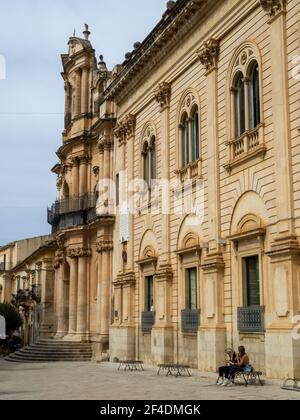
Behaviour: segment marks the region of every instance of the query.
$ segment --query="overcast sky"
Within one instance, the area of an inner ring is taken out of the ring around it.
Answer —
[[[166,7],[166,0],[0,0],[0,62],[3,55],[6,61],[6,79],[0,81],[0,246],[12,241],[49,233],[50,228],[46,221],[46,207],[56,199],[56,179],[50,170],[57,160],[55,153],[61,142],[61,133],[63,129],[64,90],[61,75],[60,53],[67,53],[67,43],[75,28],[77,36],[82,36],[84,23],[89,23],[91,34],[90,39],[98,55],[103,54],[109,67],[122,62],[127,51],[131,51],[134,41],[142,41],[161,17]]]

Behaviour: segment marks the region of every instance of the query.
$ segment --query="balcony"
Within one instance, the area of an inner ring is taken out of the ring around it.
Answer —
[[[87,194],[81,197],[65,199],[56,201],[48,210],[48,222],[53,228],[53,233],[59,230],[69,228],[85,225],[91,221],[93,217],[96,217],[96,210],[97,196],[94,194]]]
[[[185,333],[197,333],[200,325],[200,311],[198,310],[183,310],[181,316],[182,332]]]
[[[261,124],[254,129],[246,131],[242,136],[227,143],[230,149],[230,161],[224,167],[230,172],[234,167],[238,165],[246,162],[256,157],[260,157],[264,158],[267,150],[264,140],[264,124]]]
[[[181,183],[187,182],[189,181],[193,181],[201,178],[202,172],[202,160],[201,158],[196,161],[191,163],[185,167],[176,171],[176,174]]]
[[[241,333],[261,333],[265,332],[265,306],[252,306],[250,307],[244,307],[238,308],[238,331]]]
[[[151,332],[152,329],[155,324],[155,312],[151,311],[153,312],[142,312],[142,331],[147,333]]]

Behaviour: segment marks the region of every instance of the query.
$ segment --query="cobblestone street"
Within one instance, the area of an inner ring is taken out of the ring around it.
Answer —
[[[146,367],[146,372],[126,372],[117,370],[118,365],[107,363],[102,364],[90,363],[24,364],[10,363],[0,360],[0,400],[114,400],[197,400],[248,400],[252,399],[285,400],[300,400],[300,393],[284,391],[280,389],[281,382],[267,383],[263,388],[256,386],[237,386],[230,388],[220,388],[215,385],[216,375],[204,374],[194,371],[192,378],[158,377],[153,367]]]

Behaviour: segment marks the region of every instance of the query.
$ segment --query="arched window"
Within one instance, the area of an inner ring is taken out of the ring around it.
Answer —
[[[150,165],[149,146],[148,142],[145,142],[143,150],[143,170],[144,180],[149,186],[150,176]]]
[[[245,98],[244,77],[243,75],[240,71],[236,77],[235,86],[235,125],[236,137],[240,137],[245,131]]]
[[[198,109],[197,107],[193,109],[192,118],[192,162],[194,162],[200,158],[200,147],[199,140],[200,142],[199,133],[199,116]]]
[[[261,122],[260,113],[260,91],[259,72],[259,68],[258,64],[255,60],[251,65],[250,69],[249,78],[249,128],[252,129],[256,128]]]
[[[190,162],[190,154],[189,135],[189,122],[188,115],[184,114],[181,125],[182,146],[182,160],[183,166],[187,166]]]
[[[151,150],[150,148],[151,156],[151,180],[155,180],[156,178],[156,159],[157,161],[156,152],[156,140],[154,136],[151,140]]]

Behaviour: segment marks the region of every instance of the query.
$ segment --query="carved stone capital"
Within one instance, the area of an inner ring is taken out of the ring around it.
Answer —
[[[212,38],[211,40],[205,41],[202,47],[198,52],[198,56],[202,65],[205,67],[206,71],[209,71],[217,67],[217,65],[219,54],[219,41],[216,40]]]
[[[120,144],[126,143],[127,140],[132,136],[134,136],[135,132],[136,122],[136,118],[133,114],[129,114],[123,118],[120,122],[118,122],[114,131],[116,138],[118,138]]]
[[[85,155],[78,156],[77,158],[81,165],[85,165],[89,164],[90,160],[90,157],[88,155],[84,154]]]
[[[65,253],[64,250],[58,250],[55,255],[54,261],[53,265],[54,269],[58,269],[60,266],[61,265],[65,263],[66,259]]]
[[[79,248],[68,248],[67,253],[67,257],[70,258],[91,257],[91,251],[92,250],[83,248],[77,247]]]
[[[171,91],[171,84],[167,82],[162,82],[164,83],[160,83],[154,93],[155,97],[161,108],[161,110],[163,110],[170,105]]]
[[[271,19],[272,18],[276,16],[280,13],[286,10],[286,0],[260,0],[260,3],[265,12],[267,12],[267,13]]]
[[[98,145],[99,151],[109,151],[112,149],[113,143],[113,139],[108,135],[105,135],[101,136],[98,142]]]
[[[97,253],[109,252],[113,251],[113,242],[109,240],[101,240],[96,243],[96,249]]]

